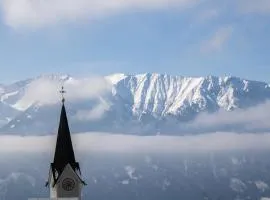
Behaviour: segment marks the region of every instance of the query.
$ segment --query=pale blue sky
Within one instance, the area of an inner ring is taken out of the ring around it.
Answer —
[[[49,0],[45,1],[35,0],[2,0],[0,4],[1,10],[0,39],[0,84],[48,73],[66,73],[77,76],[84,76],[92,74],[106,75],[112,73],[143,73],[147,72],[166,73],[174,75],[201,76],[212,75],[222,76],[227,75],[239,76],[245,78],[270,81],[270,1],[264,0],[145,0],[128,0],[124,1],[114,0]]]

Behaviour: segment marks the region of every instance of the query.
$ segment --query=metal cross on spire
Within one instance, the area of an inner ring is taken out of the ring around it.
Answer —
[[[66,102],[65,101],[64,95],[66,92],[64,89],[63,85],[60,91],[60,92],[62,96],[62,103]]]

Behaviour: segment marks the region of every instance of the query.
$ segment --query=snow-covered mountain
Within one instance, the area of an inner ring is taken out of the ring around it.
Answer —
[[[35,78],[22,81],[9,85],[1,85],[0,90],[0,108],[1,110],[0,119],[3,125],[1,129],[1,133],[48,134],[56,131],[60,107],[58,90],[63,83],[68,91],[66,95],[67,100],[66,104],[68,108],[72,132],[94,131],[117,132],[136,134],[179,134],[187,130],[183,124],[192,122],[199,114],[205,112],[210,113],[214,113],[221,110],[229,112],[240,109],[243,110],[261,104],[270,100],[270,87],[268,83],[247,80],[235,77],[217,77],[213,76],[203,77],[191,77],[173,76],[161,74],[148,74],[135,75],[115,74],[104,77],[90,77],[86,79],[79,79],[66,75],[62,76],[54,75],[46,75]],[[227,129],[242,130],[237,124],[231,127],[224,127]],[[224,130],[217,127],[217,131]]]

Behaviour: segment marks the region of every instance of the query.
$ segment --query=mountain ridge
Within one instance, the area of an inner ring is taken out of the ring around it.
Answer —
[[[58,114],[55,106],[59,103],[59,97],[57,94],[61,84],[67,86],[68,94],[67,98],[70,102],[71,118],[71,122],[75,128],[74,132],[83,131],[101,131],[126,132],[130,134],[153,134],[160,131],[164,132],[182,132],[183,130],[177,128],[180,124],[194,120],[199,114],[205,112],[210,113],[214,113],[220,110],[231,111],[239,109],[246,109],[263,103],[270,100],[270,88],[269,83],[244,79],[233,76],[228,76],[220,77],[216,76],[196,77],[176,76],[165,74],[149,73],[133,75],[129,75],[121,73],[117,73],[101,77],[75,78],[69,75],[42,75],[38,77],[18,82],[2,87],[0,95],[1,100],[0,105],[5,104],[16,111],[2,127],[0,132],[19,134],[21,131],[27,133],[27,129],[31,132],[32,127],[43,124],[40,131],[44,133],[56,130],[51,128],[55,123],[50,122],[47,129],[42,115],[46,116],[57,121]],[[174,126],[177,124],[176,128],[168,129],[169,124]],[[42,112],[34,109],[34,106],[39,107]],[[37,127],[32,130],[39,131]],[[22,121],[26,124],[17,123]],[[47,111],[43,110],[46,106]]]

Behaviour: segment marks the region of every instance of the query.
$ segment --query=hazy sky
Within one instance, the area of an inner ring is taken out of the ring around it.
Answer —
[[[264,0],[130,0],[0,0],[1,11],[0,30],[0,82],[9,82],[46,73],[67,73],[77,76],[92,74],[97,74],[101,75],[120,72],[130,74],[149,72],[165,73],[177,75],[199,76],[212,75],[232,75],[252,79],[264,80],[270,82],[270,0]]]

